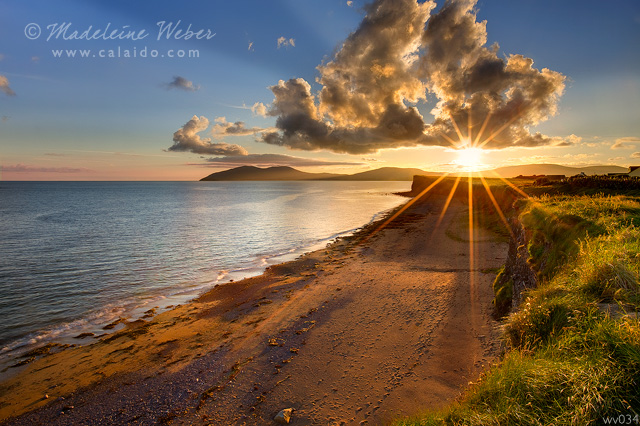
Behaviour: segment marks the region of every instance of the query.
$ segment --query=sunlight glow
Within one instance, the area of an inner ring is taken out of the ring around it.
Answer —
[[[468,171],[478,171],[483,165],[482,160],[483,150],[479,148],[462,148],[457,153],[457,158],[455,161],[456,164],[464,168]]]
[[[457,153],[457,158],[454,162],[458,167],[457,172],[464,172],[458,174],[446,199],[442,210],[431,234],[431,240],[440,227],[462,179],[465,174],[467,180],[469,244],[469,281],[470,307],[472,311],[476,309],[475,302],[477,296],[475,254],[477,219],[474,213],[474,184],[474,177],[479,180],[499,218],[513,238],[514,234],[507,219],[483,174],[482,169],[486,166],[482,160],[485,152],[482,148],[502,132],[517,118],[519,114],[500,127],[483,140],[483,136],[487,130],[490,115],[486,116],[478,133],[473,137],[473,126],[471,120],[471,111],[469,111],[467,126],[467,137],[464,136],[454,118],[450,117],[453,129],[458,137],[458,142],[442,131],[440,136],[451,145],[451,149]],[[380,231],[385,228],[408,208],[426,195],[450,174],[446,172],[423,190],[360,242],[363,243]],[[496,171],[491,171],[497,178],[507,184],[509,188],[525,198],[530,199],[528,195],[518,187],[501,176]],[[477,324],[472,323],[470,327],[475,328]]]
[[[430,185],[426,188],[419,194],[413,198],[408,202],[399,210],[384,222],[370,234],[364,238],[361,242],[361,244],[365,242],[376,234],[403,213],[407,209],[417,201],[427,194],[430,190],[434,188],[444,179],[449,175],[446,172]]]
[[[450,192],[446,200],[445,204],[436,224],[432,233],[431,238],[433,238],[434,234],[441,224],[455,193],[461,179],[461,175],[458,175]]]

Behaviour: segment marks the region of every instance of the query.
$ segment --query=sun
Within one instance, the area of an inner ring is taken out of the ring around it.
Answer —
[[[468,170],[472,171],[476,171],[484,165],[482,159],[484,151],[480,148],[474,148],[470,147],[457,150],[457,158],[455,161],[456,164]]]

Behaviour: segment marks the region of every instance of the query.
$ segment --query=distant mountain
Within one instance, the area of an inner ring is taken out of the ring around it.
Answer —
[[[554,164],[531,164],[524,165],[501,167],[493,170],[504,178],[512,178],[521,175],[529,176],[534,175],[559,175],[572,176],[583,172],[588,175],[598,174],[599,175],[611,173],[628,173],[628,168],[616,166],[596,166],[574,167],[565,166]]]
[[[441,173],[425,171],[420,169],[414,168],[383,167],[378,169],[358,173],[350,175],[343,175],[331,178],[328,180],[353,181],[412,181],[414,175],[422,175],[439,176],[443,174]]]
[[[412,181],[414,175],[433,176],[440,176],[444,173],[426,171],[414,168],[408,168],[386,167],[354,174],[309,173],[300,171],[290,167],[285,166],[262,168],[251,166],[243,166],[211,174],[200,181],[279,181],[312,180],[355,181]],[[583,172],[588,175],[615,173],[628,173],[628,168],[613,166],[598,166],[572,167],[553,164],[531,164],[524,165],[501,167],[493,170],[501,176],[507,178],[512,178],[522,175],[528,176],[535,175],[559,175],[572,176]],[[491,171],[485,171],[480,173],[491,178]]]
[[[328,173],[306,173],[287,166],[283,166],[264,168],[260,168],[252,166],[243,166],[219,172],[213,173],[201,179],[201,181],[281,181],[304,180],[320,180],[335,177],[340,175]]]
[[[430,172],[414,168],[408,168],[386,167],[350,175],[346,174],[314,173],[306,173],[287,166],[260,168],[252,166],[242,166],[236,168],[214,173],[200,180],[203,181],[267,181],[290,180],[323,180],[346,181],[412,181],[414,175],[422,175],[439,176],[443,173]]]

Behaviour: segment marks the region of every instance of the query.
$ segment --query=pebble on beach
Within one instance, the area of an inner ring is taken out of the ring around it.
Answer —
[[[274,418],[274,421],[279,424],[289,424],[293,412],[293,408],[282,409]]]

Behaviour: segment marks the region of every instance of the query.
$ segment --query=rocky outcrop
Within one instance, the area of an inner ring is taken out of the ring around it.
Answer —
[[[528,244],[529,236],[526,230],[517,218],[513,218],[510,223],[513,234],[509,244],[507,260],[504,267],[503,271],[499,274],[494,283],[494,292],[495,294],[494,303],[496,311],[496,316],[501,317],[505,315],[511,310],[516,309],[523,299],[526,290],[536,287],[538,282],[537,276],[529,261],[530,255],[528,249]]]
[[[512,301],[511,305],[512,309],[518,306],[522,300],[524,291],[537,286],[537,278],[536,274],[528,262],[529,258],[527,232],[519,221],[512,219],[512,229],[515,238],[511,238],[507,260],[505,267],[505,273],[513,280]]]

